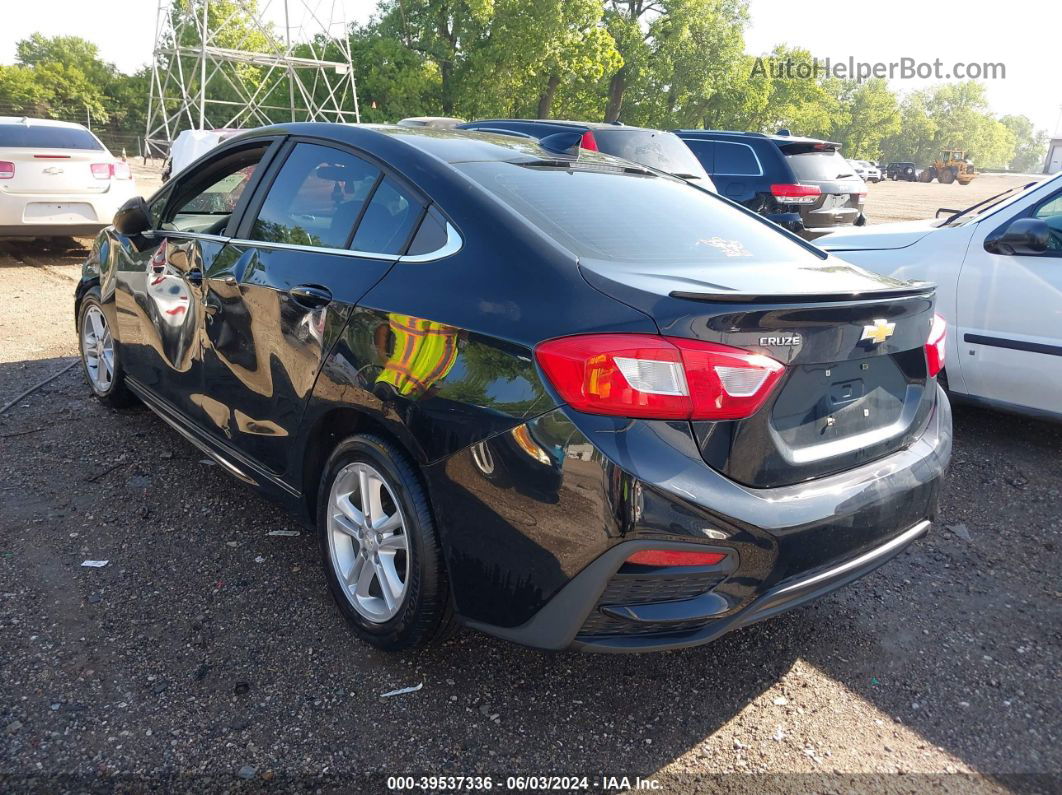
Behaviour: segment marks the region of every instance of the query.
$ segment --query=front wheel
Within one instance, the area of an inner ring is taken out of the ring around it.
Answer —
[[[114,339],[110,323],[102,305],[98,288],[92,288],[82,301],[79,310],[78,321],[79,351],[84,374],[93,393],[99,400],[115,408],[128,406],[134,399],[124,383],[124,373],[119,356],[119,351]]]
[[[412,464],[398,447],[375,435],[359,434],[340,442],[325,467],[318,494],[318,529],[323,564],[331,593],[344,616],[361,639],[384,650],[393,651],[422,646],[446,636],[453,623],[449,589],[441,551],[426,493]]]

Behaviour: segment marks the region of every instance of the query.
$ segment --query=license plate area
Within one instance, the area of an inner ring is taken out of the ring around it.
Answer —
[[[67,223],[94,222],[98,220],[92,204],[79,202],[59,203],[31,202],[24,207],[23,222],[48,223],[62,224]]]

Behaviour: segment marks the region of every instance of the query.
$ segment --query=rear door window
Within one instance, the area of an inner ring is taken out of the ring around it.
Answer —
[[[691,150],[708,173],[714,175],[716,171],[714,163],[716,142],[707,140],[685,139],[685,145]]]
[[[359,224],[351,247],[357,251],[385,254],[402,254],[414,228],[421,218],[423,205],[389,176],[383,180],[375,191]]]
[[[445,221],[435,209],[430,209],[424,218],[406,253],[411,256],[429,254],[437,251],[445,245],[448,238]]]
[[[378,167],[347,152],[318,144],[298,143],[291,152],[271,185],[249,235],[251,240],[338,249],[347,248],[354,228],[380,175]]]

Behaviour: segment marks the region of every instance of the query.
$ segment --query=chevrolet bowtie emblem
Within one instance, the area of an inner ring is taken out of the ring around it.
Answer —
[[[895,330],[895,323],[887,322],[885,319],[879,318],[874,320],[872,324],[864,326],[862,335],[859,341],[865,341],[869,340],[873,344],[879,344],[883,342],[893,334]]]
[[[43,173],[53,175],[64,173],[64,170],[61,168],[56,166],[53,166],[43,169]]]

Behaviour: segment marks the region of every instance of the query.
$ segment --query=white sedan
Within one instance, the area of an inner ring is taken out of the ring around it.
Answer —
[[[113,216],[123,203],[137,194],[128,164],[114,157],[90,131],[81,125],[64,122],[13,117],[0,117],[0,236],[93,236],[112,222]]]
[[[1018,187],[959,212],[940,211],[941,219],[867,226],[830,234],[815,241],[818,246],[871,271],[907,280],[936,282],[938,310],[949,323],[945,368],[947,384],[954,395],[1000,407],[1062,420],[1062,177],[1061,173],[1048,180]]]

